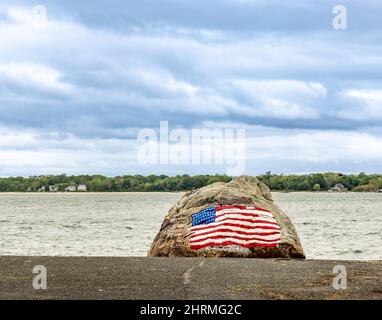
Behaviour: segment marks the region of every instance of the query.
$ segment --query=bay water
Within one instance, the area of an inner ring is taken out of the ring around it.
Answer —
[[[0,255],[97,256],[145,256],[169,208],[181,197],[182,193],[7,193],[0,193]],[[274,200],[289,216],[295,224],[307,257],[313,259],[367,260],[382,259],[382,193],[351,193],[301,192],[299,193],[273,193]]]

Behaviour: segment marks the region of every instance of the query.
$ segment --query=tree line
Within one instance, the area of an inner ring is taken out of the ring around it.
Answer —
[[[187,191],[202,187],[218,181],[227,182],[233,178],[226,175],[197,175],[193,176],[187,175],[168,176],[164,175],[151,175],[147,176],[137,175],[127,175],[112,177],[108,177],[100,175],[82,175],[74,176],[62,174],[63,175],[50,175],[23,177],[14,177],[0,178],[0,192],[23,192],[27,191],[36,192],[43,189],[48,191],[50,186],[57,191],[64,191],[67,187],[72,186],[85,185],[90,192],[126,192],[133,191],[142,192],[163,191],[168,192]],[[266,184],[274,191],[314,191],[327,190],[332,188],[337,184],[341,184],[349,190],[356,191],[377,191],[382,189],[382,175],[364,173],[347,175],[339,173],[323,173],[300,175],[279,175],[268,172],[257,177]]]
[[[369,191],[373,192],[382,189],[382,175],[378,174],[367,174],[363,173],[355,174],[347,174],[329,172],[327,173],[320,173],[301,175],[278,175],[268,172],[258,177],[262,181],[269,186],[271,190],[278,191],[313,191],[328,190],[339,184],[343,185],[347,189],[353,191]]]

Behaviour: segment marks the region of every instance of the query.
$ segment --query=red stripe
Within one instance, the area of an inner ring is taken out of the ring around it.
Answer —
[[[272,212],[266,209],[258,207],[257,206],[255,210],[264,211],[265,212],[272,213]]]
[[[233,232],[238,234],[249,235],[255,235],[264,236],[269,235],[280,234],[280,231],[264,232],[254,232],[238,231],[222,227],[224,228],[219,228],[215,229],[212,231],[208,231],[200,233],[195,233],[190,236],[200,236],[217,232]]]
[[[264,244],[256,243],[246,244],[242,244],[231,241],[227,241],[225,242],[219,243],[211,242],[201,245],[190,245],[190,248],[193,250],[197,250],[205,247],[212,246],[221,246],[234,245],[238,245],[249,248],[252,247],[258,246],[267,247],[275,247],[278,245],[276,244]]]
[[[219,228],[221,226],[232,226],[241,228],[246,229],[255,229],[253,228],[262,229],[279,230],[279,229],[274,227],[268,226],[247,226],[238,224],[228,223],[223,223],[219,225],[218,224]],[[206,225],[202,227],[200,226],[195,226],[191,227],[191,231],[194,231],[208,229],[215,227],[217,227],[217,225],[210,223],[211,224],[206,224]]]
[[[271,211],[255,206],[254,206],[250,208],[247,206],[239,206],[241,205],[233,206],[228,205],[226,206],[220,206],[216,207],[216,211],[219,211],[227,209],[237,209],[235,208],[242,210],[257,210],[271,213]]]
[[[274,225],[279,226],[277,222],[272,222],[265,220],[255,220],[239,218],[233,218],[227,217],[229,218],[225,218],[218,221],[215,221],[216,223],[228,220],[241,221],[253,223],[262,223]]]
[[[195,240],[194,241],[191,237],[190,243],[194,242],[195,243],[204,241],[208,239],[218,239],[231,238],[239,240],[248,241],[254,241],[252,240],[267,242],[272,242],[279,241],[282,239],[280,238],[275,239],[269,240],[271,239],[265,239],[253,237],[254,238],[248,238],[237,236],[219,235],[215,235],[217,236],[207,236],[207,237]]]

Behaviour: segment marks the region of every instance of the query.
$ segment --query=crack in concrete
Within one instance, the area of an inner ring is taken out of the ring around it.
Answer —
[[[205,257],[201,262],[188,269],[185,273],[184,271],[183,278],[184,278],[183,282],[185,285],[189,285],[191,283],[192,275],[191,277],[191,272],[197,267],[202,267],[204,263],[205,259]]]

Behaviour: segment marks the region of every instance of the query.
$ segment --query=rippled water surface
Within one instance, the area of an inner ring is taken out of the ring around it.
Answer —
[[[180,193],[126,193],[66,194],[0,194],[0,255],[73,255],[96,256],[145,256],[168,210],[180,197]],[[273,197],[278,204],[292,219],[297,229],[308,258],[333,259],[382,259],[382,194],[364,193],[274,193]]]

